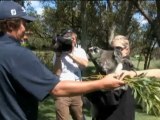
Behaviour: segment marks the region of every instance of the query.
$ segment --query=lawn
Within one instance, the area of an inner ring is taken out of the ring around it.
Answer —
[[[38,115],[39,119],[37,120],[56,120],[55,115],[54,100],[50,97],[48,97],[48,98],[39,104],[39,113]],[[160,120],[160,117],[156,117],[151,115],[148,115],[144,113],[140,110],[137,109],[136,112],[136,119],[134,120]],[[84,110],[85,115],[86,119],[87,120],[91,120],[90,113],[86,110]]]

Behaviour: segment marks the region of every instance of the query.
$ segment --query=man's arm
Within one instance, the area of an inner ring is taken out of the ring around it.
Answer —
[[[77,63],[80,67],[84,68],[88,66],[88,59],[86,59],[76,56],[71,53],[69,53],[68,56],[73,59],[73,61]]]
[[[52,89],[51,94],[53,94],[55,96],[71,96],[78,95],[91,92],[94,91],[102,89],[110,89],[121,86],[122,85],[124,85],[124,82],[120,80],[116,79],[115,78],[115,74],[110,74],[100,80],[86,81],[81,82],[75,81],[61,81],[55,86],[56,87]]]

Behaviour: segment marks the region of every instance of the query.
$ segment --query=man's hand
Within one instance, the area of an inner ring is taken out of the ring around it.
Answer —
[[[117,76],[114,72],[113,74],[109,74],[107,75],[103,78],[100,80],[103,82],[104,86],[104,90],[106,87],[107,89],[111,89],[125,85],[124,81],[123,81],[119,79],[117,79]],[[104,83],[105,83],[106,84],[104,84]]]

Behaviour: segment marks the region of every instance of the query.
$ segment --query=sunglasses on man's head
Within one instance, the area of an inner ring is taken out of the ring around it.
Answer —
[[[125,49],[125,47],[117,46],[115,46],[114,49],[117,49],[121,51]]]

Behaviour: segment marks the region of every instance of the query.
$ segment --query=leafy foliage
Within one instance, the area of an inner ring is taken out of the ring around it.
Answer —
[[[51,71],[53,68],[52,59],[53,61],[53,51],[34,51],[34,52],[38,58],[42,61],[43,64],[47,66]]]
[[[52,1],[41,1],[44,9],[41,15],[38,15],[34,8],[28,6],[32,6],[30,1],[27,2],[27,10],[30,14],[35,16],[38,18],[29,28],[33,33],[32,37],[29,41],[30,48],[35,49],[51,49],[50,47],[53,36],[60,33],[63,29],[72,28],[77,32],[78,36],[78,42],[86,51],[88,46],[98,46],[105,49],[109,49],[108,48],[109,43],[113,36],[120,34],[127,36],[130,39],[132,55],[139,54],[145,58],[144,69],[148,68],[150,64],[150,59],[154,58],[151,55],[153,48],[154,48],[153,43],[157,45],[160,44],[159,23],[159,7],[160,2],[158,0],[148,1],[150,0],[145,1],[139,0],[126,1],[106,0],[101,1],[79,0],[70,1],[66,0],[54,0]]]
[[[160,79],[153,77],[146,77],[145,74],[142,74],[136,77],[132,78],[131,78],[127,76],[124,79],[125,82],[132,88],[134,97],[139,105],[143,108],[141,109],[148,114],[152,114],[156,116],[159,116],[160,114],[160,83]],[[84,80],[95,80],[100,79],[104,77],[104,76],[100,74],[98,75],[93,75],[86,77],[84,77]]]
[[[148,114],[160,115],[160,93],[159,95],[160,91],[160,79],[153,77],[145,77],[145,74],[142,74],[138,76],[133,78],[127,77],[124,78],[124,80],[133,90],[133,94],[135,99],[137,100],[138,104],[140,104],[141,105],[143,110]]]

